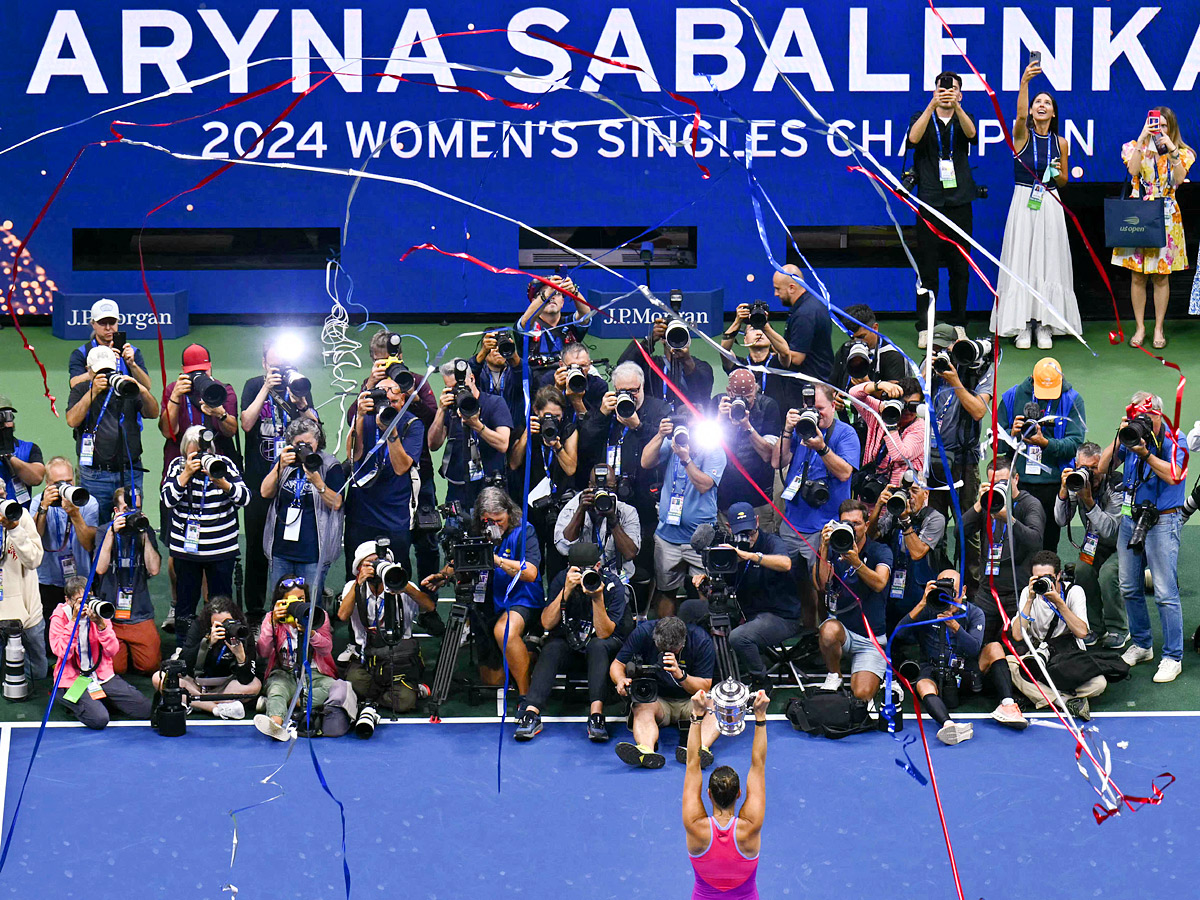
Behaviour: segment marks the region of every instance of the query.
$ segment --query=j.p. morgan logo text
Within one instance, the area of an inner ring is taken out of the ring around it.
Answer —
[[[150,313],[120,314],[118,323],[125,329],[131,328],[136,331],[143,331],[153,325],[168,326],[173,324],[171,313],[164,312],[157,315]],[[68,326],[86,326],[91,324],[91,314],[90,309],[73,309],[67,322]]]

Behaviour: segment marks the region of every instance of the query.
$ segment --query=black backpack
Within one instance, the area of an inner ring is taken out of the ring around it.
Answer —
[[[785,709],[785,714],[795,730],[832,739],[839,739],[850,735],[877,730],[887,731],[888,725],[886,718],[881,715],[876,718],[869,715],[866,702],[853,696],[844,686],[836,691],[827,691],[812,687],[805,687],[799,696],[789,701]],[[895,717],[897,732],[903,728],[901,707],[896,707]]]

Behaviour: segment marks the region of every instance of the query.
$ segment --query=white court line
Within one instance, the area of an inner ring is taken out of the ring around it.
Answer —
[[[9,763],[11,740],[11,731],[9,727],[0,727],[0,824],[3,824]]]

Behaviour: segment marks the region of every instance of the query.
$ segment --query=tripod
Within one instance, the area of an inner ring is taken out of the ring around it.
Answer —
[[[735,591],[727,584],[722,576],[710,576],[709,611],[708,622],[710,635],[713,641],[716,660],[717,678],[713,684],[731,677],[740,682],[741,676],[736,657],[729,646],[728,639],[732,626],[732,618],[731,613],[738,610]]]
[[[455,599],[451,609],[449,619],[440,650],[430,700],[431,718],[437,718],[441,706],[448,696],[462,643],[463,636],[471,606],[474,601],[475,573],[455,573]]]

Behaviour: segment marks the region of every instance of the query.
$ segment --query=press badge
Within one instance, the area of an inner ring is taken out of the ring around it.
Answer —
[[[682,515],[684,498],[679,494],[673,494],[669,500],[669,508],[667,518],[667,524],[676,526],[680,524]]]
[[[901,568],[894,571],[893,575],[892,586],[890,595],[891,599],[903,599],[906,587],[907,573],[906,569]]]
[[[617,445],[611,445],[607,447],[607,464],[616,476],[620,477],[620,447]]]
[[[80,465],[90,467],[93,465],[95,446],[95,436],[91,433],[86,433],[81,437],[79,457]]]
[[[1027,203],[1028,208],[1035,211],[1041,209],[1046,191],[1045,184],[1040,183],[1033,186],[1030,196]]]
[[[92,675],[86,689],[93,700],[103,700],[106,696],[101,683]]]
[[[1090,529],[1086,532],[1080,552],[1080,561],[1090,565],[1093,564],[1098,543],[1099,538],[1098,533]]]
[[[19,504],[23,506],[28,506],[31,496],[28,486],[18,479],[14,479],[14,497]]]
[[[300,540],[301,525],[302,517],[300,508],[293,506],[288,506],[285,512],[285,525],[283,533],[283,540],[291,542],[296,542]]]
[[[988,559],[984,575],[996,575],[1000,574],[1000,567],[999,565],[1003,551],[1003,542],[989,546]]]
[[[786,501],[792,501],[798,493],[802,480],[802,475],[798,474],[791,481],[782,493],[781,498]]]
[[[471,459],[468,463],[468,475],[470,481],[478,481],[483,479],[484,475],[483,467],[481,461]]]
[[[1049,471],[1042,463],[1042,454],[1043,448],[1039,446],[1026,445],[1026,475],[1037,475]]]
[[[60,565],[63,575],[64,581],[77,575],[75,560],[73,556],[60,557]]]
[[[115,619],[119,621],[127,620],[131,617],[131,613],[133,598],[133,592],[131,588],[121,588],[118,592]]]
[[[274,439],[274,453],[273,457],[276,461],[281,458],[286,447],[286,442],[281,436]]]
[[[943,189],[953,189],[957,187],[955,169],[953,160],[941,159],[939,162],[939,176]]]
[[[185,531],[184,552],[191,554],[199,554],[200,529],[199,522],[190,519],[185,526]]]

